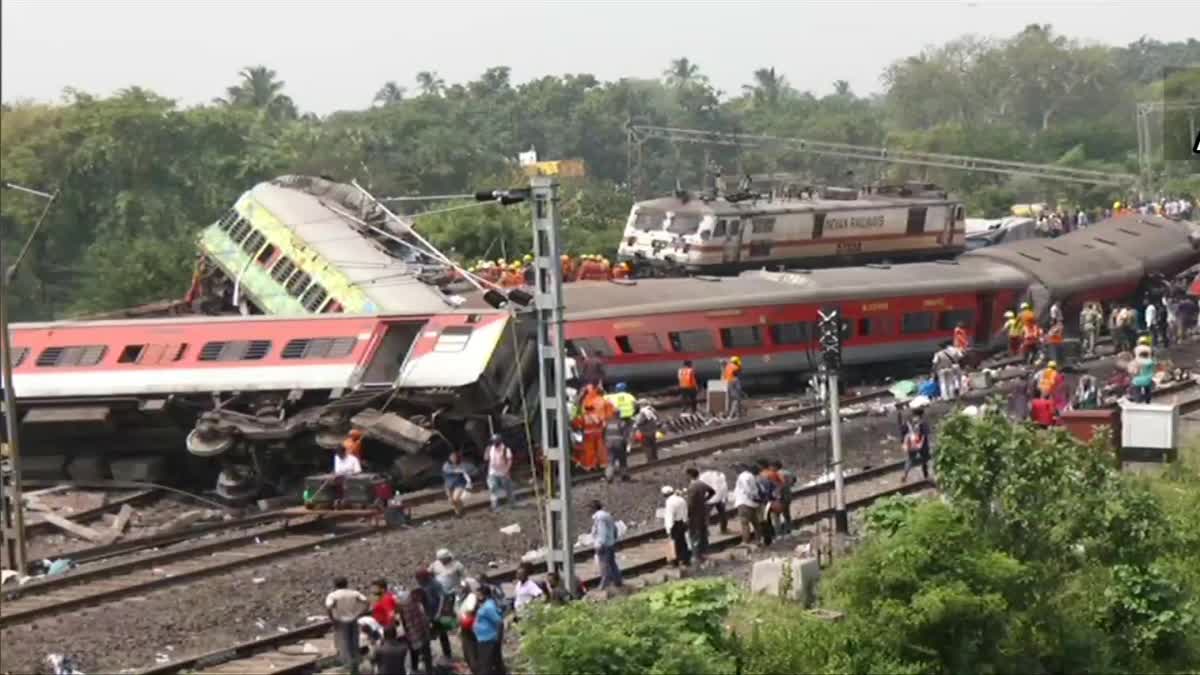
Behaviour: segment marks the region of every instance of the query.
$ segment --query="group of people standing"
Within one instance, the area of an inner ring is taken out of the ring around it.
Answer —
[[[637,441],[644,448],[647,461],[657,461],[659,418],[653,406],[646,399],[638,399],[629,393],[626,383],[617,383],[612,394],[606,394],[601,380],[596,379],[586,383],[580,392],[572,419],[572,426],[583,434],[581,441],[575,444],[573,454],[574,462],[586,472],[604,468],[606,480],[629,480],[629,450]]]
[[[453,658],[449,634],[460,631],[462,654],[473,675],[506,675],[502,652],[504,614],[502,597],[490,586],[466,577],[465,567],[447,549],[439,550],[433,565],[416,570],[413,587],[391,586],[385,579],[377,579],[371,584],[372,598],[350,588],[346,577],[335,578],[334,590],[325,597],[325,608],[333,624],[339,657],[351,675],[366,670],[377,675],[404,675],[410,673],[434,673],[432,643],[436,638],[445,661]],[[405,660],[411,661],[411,668],[406,668]]]

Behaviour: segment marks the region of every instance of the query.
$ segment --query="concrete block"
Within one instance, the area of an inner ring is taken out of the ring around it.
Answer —
[[[785,596],[781,586],[784,581],[785,571],[790,569],[790,583],[785,595],[788,599],[810,602],[815,596],[815,588],[820,576],[820,568],[815,558],[780,558],[776,557],[756,562],[752,567],[751,592],[762,593],[775,597]]]
[[[109,473],[108,462],[101,455],[80,455],[70,460],[66,469],[68,477],[75,481],[98,481],[107,480]]]
[[[169,477],[167,459],[164,455],[142,455],[142,456],[114,459],[110,461],[111,472],[114,480],[121,481],[162,483]]]

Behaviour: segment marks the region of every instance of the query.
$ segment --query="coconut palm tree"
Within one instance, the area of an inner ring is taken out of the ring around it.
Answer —
[[[403,99],[406,92],[405,88],[400,86],[394,81],[388,81],[378,90],[374,97],[373,102],[383,106],[391,106],[400,103]]]
[[[785,77],[777,74],[775,67],[757,69],[753,74],[754,84],[743,85],[743,91],[752,96],[756,105],[774,106],[785,95],[789,88]]]
[[[252,108],[266,111],[270,116],[280,119],[296,119],[297,109],[291,98],[282,93],[285,82],[277,79],[277,73],[272,69],[260,65],[241,69],[239,73],[242,82],[227,88],[226,97],[217,99],[218,103],[230,106]]]
[[[416,79],[422,96],[440,96],[445,86],[445,81],[439,77],[436,71],[422,71],[417,74]]]
[[[672,60],[669,68],[663,72],[668,85],[678,89],[682,89],[690,84],[707,82],[707,77],[700,73],[699,66],[685,57]]]

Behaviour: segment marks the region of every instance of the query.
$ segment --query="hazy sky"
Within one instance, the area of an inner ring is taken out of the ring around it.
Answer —
[[[317,1],[149,0],[2,0],[0,80],[3,99],[56,99],[67,85],[102,95],[138,84],[189,104],[207,101],[223,92],[243,66],[263,64],[276,70],[301,108],[323,114],[339,109],[365,107],[381,84],[392,79],[412,90],[415,73],[434,69],[449,82],[469,80],[491,65],[509,65],[517,82],[548,74],[590,72],[602,79],[660,76],[671,59],[685,55],[698,63],[719,89],[736,94],[755,68],[774,65],[797,88],[826,94],[835,79],[847,79],[856,93],[878,92],[880,72],[892,61],[966,33],[1008,36],[1030,23],[1048,23],[1074,38],[1123,45],[1145,34],[1165,42],[1200,36],[1200,3],[1189,0],[1174,2],[1014,2],[988,1],[767,2],[568,0],[550,3],[518,2]]]

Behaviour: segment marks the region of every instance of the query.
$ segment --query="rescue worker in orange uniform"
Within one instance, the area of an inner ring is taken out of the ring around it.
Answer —
[[[576,269],[575,262],[569,254],[563,254],[561,257],[561,265],[562,281],[567,282],[574,281],[575,279]]]
[[[606,425],[606,421],[603,415],[597,411],[597,406],[593,402],[584,406],[584,413],[573,422],[574,427],[583,431],[583,441],[573,452],[574,461],[585,471],[593,471],[607,466],[607,450],[604,437]],[[599,402],[604,403],[602,397]]]
[[[579,281],[594,280],[599,281],[608,279],[608,273],[600,261],[597,256],[586,255],[580,265],[578,277]]]
[[[1024,323],[1021,350],[1021,357],[1028,363],[1032,363],[1036,357],[1042,336],[1041,328],[1034,322]]]
[[[629,277],[631,273],[631,269],[628,263],[622,262],[612,268],[612,279],[625,279]]]
[[[519,262],[513,262],[505,270],[501,279],[501,286],[505,288],[516,288],[524,285],[524,275]]]
[[[733,356],[725,366],[722,377],[727,386],[727,414],[731,417],[741,416],[742,411],[742,401],[743,395],[740,378],[742,370],[742,363],[739,356]]]
[[[693,415],[697,412],[698,396],[698,384],[694,367],[692,361],[686,359],[678,371],[678,383],[684,404]]]
[[[1027,303],[1022,303],[1020,306],[1020,311],[1018,317],[1023,325],[1027,326],[1032,323],[1036,323],[1036,315],[1031,306]]]
[[[969,346],[969,338],[963,322],[958,322],[953,333],[953,346],[961,351],[965,354],[968,350]]]
[[[598,411],[601,411],[604,401],[604,391],[601,385],[595,382],[588,382],[582,389],[580,393],[580,407],[586,410],[589,406]]]
[[[360,459],[362,458],[362,444],[363,432],[358,429],[352,429],[342,443],[343,449],[344,447],[348,455],[352,455]]]

